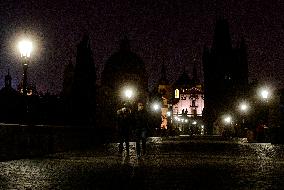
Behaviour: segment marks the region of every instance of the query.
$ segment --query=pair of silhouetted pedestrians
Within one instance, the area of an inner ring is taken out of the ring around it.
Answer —
[[[133,129],[136,144],[136,148],[137,156],[139,157],[142,155],[141,152],[144,154],[146,153],[146,144],[148,129],[148,119],[146,109],[145,111],[144,106],[142,103],[138,103],[138,108],[136,112],[132,113],[130,109],[126,106],[121,109],[117,111],[118,122],[119,142],[119,152],[122,153],[123,149],[123,145],[125,142],[126,146],[126,150],[128,155],[129,153],[129,144],[130,136]],[[141,142],[142,144],[142,152],[141,149]]]

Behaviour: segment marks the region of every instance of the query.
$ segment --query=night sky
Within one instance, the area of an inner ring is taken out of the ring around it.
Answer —
[[[234,47],[243,35],[247,43],[250,80],[255,79],[268,81],[277,87],[284,87],[284,0],[278,0],[230,0],[226,1],[200,0],[174,0],[131,1],[123,0],[110,1],[98,0],[94,1],[88,0],[83,1],[51,0],[46,1],[28,0],[20,0],[18,1],[0,1],[0,38],[1,42],[0,57],[0,87],[4,86],[4,78],[9,68],[13,79],[13,85],[15,89],[22,76],[23,71],[20,62],[19,55],[16,45],[18,40],[24,36],[31,36],[36,46],[36,50],[32,54],[32,62],[28,71],[29,81],[36,84],[38,91],[43,92],[60,93],[63,81],[62,75],[65,65],[71,60],[75,65],[76,45],[87,31],[90,34],[98,78],[108,57],[117,50],[120,37],[125,33],[130,37],[132,49],[144,60],[149,77],[149,85],[150,89],[158,80],[157,67],[165,62],[168,72],[168,79],[173,83],[185,67],[191,75],[193,63],[197,64],[201,80],[202,76],[201,58],[204,45],[211,46],[216,18],[221,15],[229,21],[231,37]]]

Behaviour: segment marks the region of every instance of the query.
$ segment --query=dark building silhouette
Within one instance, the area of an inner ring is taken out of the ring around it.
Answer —
[[[102,73],[101,84],[97,94],[98,104],[97,103],[98,109],[97,114],[99,118],[99,126],[112,127],[114,126],[116,116],[116,112],[122,105],[126,100],[123,91],[124,93],[125,88],[132,88],[135,94],[133,98],[130,100],[133,109],[137,109],[136,105],[137,101],[143,100],[146,104],[148,96],[148,77],[146,73],[145,65],[142,59],[135,53],[131,50],[130,43],[127,37],[124,37],[120,42],[118,51],[114,53],[110,56],[106,62]]]
[[[245,43],[243,38],[239,45],[235,48],[232,47],[231,39],[229,31],[229,26],[227,20],[223,19],[219,19],[216,23],[213,42],[211,49],[205,47],[203,53],[204,84],[204,88],[205,106],[203,115],[206,121],[206,126],[208,127],[209,133],[212,132],[213,122],[223,113],[227,112],[231,110],[235,103],[237,98],[245,97],[247,92],[248,84],[248,73],[247,52]]]
[[[96,95],[96,70],[95,65],[93,59],[93,55],[92,50],[90,44],[90,40],[88,35],[84,35],[83,39],[77,46],[76,64],[74,70],[73,82],[70,75],[65,80],[65,86],[64,93],[68,93],[69,89],[71,92],[71,100],[73,116],[72,120],[73,119],[75,123],[77,122],[81,124],[93,124],[95,119]],[[69,64],[66,69],[72,74],[72,66]],[[71,89],[67,86],[72,83]]]
[[[147,98],[148,88],[148,78],[146,72],[145,65],[141,58],[135,53],[131,51],[130,43],[127,37],[124,37],[120,42],[120,49],[116,52],[110,56],[105,65],[102,75],[102,85],[109,89],[111,94],[114,95],[116,104],[120,104],[123,99],[122,94],[123,89],[128,86],[133,88],[135,91],[135,100]]]
[[[3,122],[16,122],[20,121],[22,112],[23,111],[22,98],[20,93],[14,89],[12,88],[11,84],[12,78],[10,75],[9,70],[8,73],[5,77],[5,85],[0,91],[0,120]]]
[[[65,67],[63,75],[63,89],[61,95],[64,97],[69,97],[71,94],[73,82],[74,76],[74,66],[72,62],[70,60],[69,62]]]

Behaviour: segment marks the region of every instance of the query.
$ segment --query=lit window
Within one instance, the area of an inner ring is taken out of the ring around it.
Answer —
[[[179,90],[177,88],[175,91],[175,98],[179,98]]]

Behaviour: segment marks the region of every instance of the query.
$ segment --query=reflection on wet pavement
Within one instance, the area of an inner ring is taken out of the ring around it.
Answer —
[[[228,141],[201,141],[163,140],[159,138],[148,140],[148,153],[138,159],[135,150],[135,143],[130,143],[130,153],[128,156],[125,151],[121,154],[118,153],[118,144],[111,144],[105,145],[95,150],[59,153],[36,159],[28,159],[0,162],[0,189],[109,189],[111,188],[124,189],[132,188],[139,189],[279,189],[283,188],[284,182],[284,145],[272,145],[269,143],[248,143],[241,141],[236,142]]]

